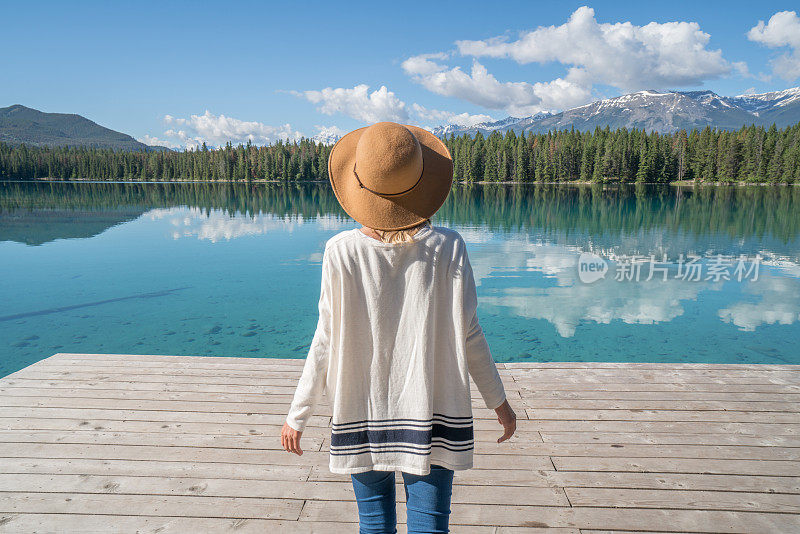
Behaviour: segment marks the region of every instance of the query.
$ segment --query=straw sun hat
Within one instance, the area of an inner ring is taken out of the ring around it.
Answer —
[[[451,188],[453,176],[453,163],[449,151],[439,138],[422,128],[390,122],[380,122],[370,126],[357,129],[345,135],[334,145],[328,160],[329,177],[336,197],[347,214],[365,227],[381,230],[398,230],[412,227],[431,217],[443,204]]]

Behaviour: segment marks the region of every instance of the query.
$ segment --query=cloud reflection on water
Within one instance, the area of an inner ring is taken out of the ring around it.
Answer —
[[[648,281],[645,267],[639,280],[621,281],[615,279],[616,264],[611,262],[606,277],[591,284],[581,282],[578,275],[578,260],[583,247],[530,240],[512,236],[493,242],[480,238],[477,242],[466,237],[481,234],[473,230],[462,234],[471,246],[470,259],[478,286],[486,286],[479,294],[480,305],[530,319],[544,319],[553,325],[561,337],[573,337],[579,324],[588,321],[600,324],[608,324],[616,320],[629,324],[654,324],[668,322],[684,314],[684,302],[697,300],[703,291],[722,291],[725,284],[742,284],[741,291],[748,299],[725,307],[718,312],[719,319],[750,332],[765,324],[791,324],[800,319],[800,266],[784,257],[779,260],[767,260],[761,267],[758,279],[720,282],[709,280],[692,281],[675,278],[678,263],[671,263],[668,277],[664,281],[659,274]],[[623,256],[631,250],[642,253],[642,241],[630,240],[621,247],[588,247],[607,259],[609,251]],[[540,273],[541,276],[509,276],[513,273]]]
[[[246,236],[261,235],[274,231],[291,232],[297,227],[312,222],[320,230],[336,230],[353,224],[344,219],[330,215],[319,216],[306,220],[302,214],[290,217],[281,217],[268,213],[261,213],[251,216],[238,212],[232,214],[223,210],[205,210],[195,207],[175,207],[167,209],[152,209],[145,215],[152,220],[168,219],[174,229],[169,233],[174,240],[190,237],[215,243],[222,240],[230,240]]]

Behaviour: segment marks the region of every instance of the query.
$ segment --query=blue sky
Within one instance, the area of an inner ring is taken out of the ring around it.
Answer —
[[[45,111],[76,113],[140,139],[176,146],[191,146],[203,140],[213,145],[252,138],[258,145],[282,137],[315,136],[319,131],[344,132],[381,119],[431,126],[452,122],[465,124],[570,107],[640,89],[709,89],[724,95],[772,91],[800,85],[800,19],[792,2],[464,2],[280,2],[159,2],[2,2],[4,51],[0,58],[0,107],[18,103]]]

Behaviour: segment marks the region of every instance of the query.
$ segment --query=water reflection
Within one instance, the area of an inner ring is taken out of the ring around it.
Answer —
[[[800,280],[798,280],[797,265],[790,269],[782,272],[783,276],[777,276],[773,274],[767,274],[756,281],[747,283],[743,289],[747,300],[736,302],[720,310],[719,315],[722,320],[735,325],[746,331],[755,331],[759,326],[772,324],[791,325],[800,319]]]
[[[170,234],[173,239],[194,238],[214,243],[221,240],[230,240],[245,236],[261,235],[273,231],[291,232],[300,225],[307,223],[301,214],[295,217],[279,217],[273,214],[259,214],[248,216],[238,212],[231,214],[218,210],[208,212],[195,207],[190,208],[160,208],[149,211],[145,216],[151,220],[167,220],[172,228]],[[331,230],[342,229],[348,225],[343,219],[323,215],[311,221],[321,230]]]
[[[671,320],[683,314],[682,300],[695,300],[701,291],[709,289],[713,284],[672,278],[634,281],[617,281],[612,274],[591,284],[580,282],[578,274],[578,258],[582,249],[546,243],[534,243],[510,239],[498,246],[483,250],[472,261],[476,275],[482,280],[502,280],[502,287],[493,286],[492,290],[480,292],[479,302],[487,307],[506,308],[515,315],[532,319],[544,319],[551,323],[562,337],[571,337],[580,323],[590,321],[600,324],[607,324],[616,319],[628,324],[651,324]],[[533,273],[542,275],[539,280]]]
[[[467,242],[478,289],[481,321],[497,361],[527,360],[670,361],[800,363],[796,342],[800,333],[800,188],[706,187],[456,186],[432,222],[457,229]],[[4,321],[0,321],[0,376],[56,352],[152,353],[304,358],[316,323],[320,262],[325,241],[337,232],[359,226],[342,211],[327,182],[284,185],[85,183],[5,183],[0,183],[0,283]],[[680,254],[764,257],[756,280],[687,281],[674,277]],[[614,278],[615,257],[650,254],[670,259],[668,280],[619,281]],[[578,278],[578,256],[587,251],[609,260],[609,276],[588,285]]]

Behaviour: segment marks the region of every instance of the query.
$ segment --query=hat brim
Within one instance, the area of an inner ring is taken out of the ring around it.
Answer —
[[[412,227],[431,217],[444,203],[452,186],[453,164],[451,156],[447,148],[439,138],[426,130],[415,126],[403,125],[415,135],[421,145],[423,161],[423,171],[419,182],[412,190],[405,194],[388,197],[381,196],[361,187],[354,173],[356,147],[361,135],[367,127],[360,128],[343,136],[333,147],[328,160],[328,173],[335,194],[341,206],[350,217],[367,227],[379,230],[398,230]]]

